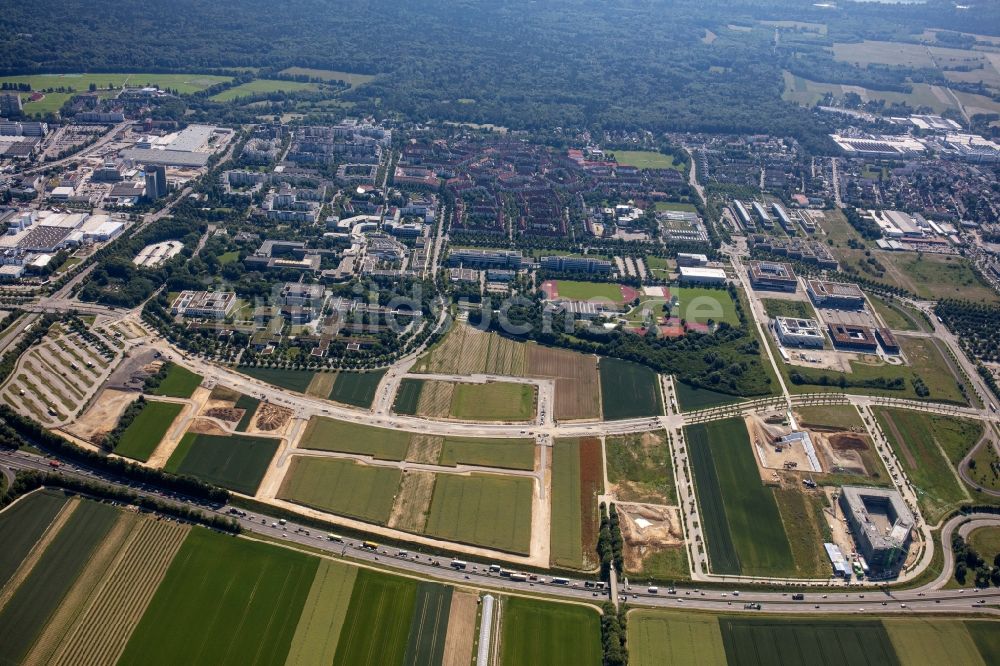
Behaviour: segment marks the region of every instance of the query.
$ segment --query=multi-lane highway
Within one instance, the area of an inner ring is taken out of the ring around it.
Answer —
[[[941,589],[948,577],[943,577],[921,588],[899,591],[864,588],[853,589],[818,587],[805,592],[802,600],[793,600],[792,593],[776,591],[703,589],[686,586],[671,589],[660,587],[654,594],[643,581],[631,581],[629,587],[621,586],[622,596],[631,606],[691,608],[702,610],[786,613],[847,613],[870,614],[931,612],[938,613],[979,613],[1000,614],[1000,589],[982,590]],[[407,576],[503,592],[537,594],[577,601],[601,601],[607,594],[594,579],[573,579],[564,584],[554,583],[549,575],[530,575],[528,580],[511,579],[509,572],[491,571],[491,562],[466,561],[464,569],[453,568],[452,559],[447,556],[409,552],[383,546],[372,550],[362,547],[362,542],[351,538],[331,540],[329,533],[262,514],[238,515],[240,509],[228,506],[216,507],[201,506],[205,510],[238,518],[247,538],[270,538],[294,548],[304,546],[365,566],[391,570]],[[148,487],[137,487],[122,480],[71,465],[62,465],[57,473],[128,488],[133,492],[176,504],[193,505],[192,501]],[[6,469],[30,469],[52,472],[50,461],[41,456],[19,451],[1,451],[0,464]],[[1000,525],[1000,517],[988,515],[969,516],[979,524]],[[948,540],[961,521],[950,521],[942,532]]]

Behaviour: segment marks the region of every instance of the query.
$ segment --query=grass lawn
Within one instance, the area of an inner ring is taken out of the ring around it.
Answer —
[[[260,79],[254,80],[225,90],[211,97],[212,101],[225,102],[232,101],[236,99],[250,97],[257,94],[263,94],[279,92],[289,92],[314,91],[319,89],[316,84],[306,82]]]
[[[674,163],[672,156],[657,152],[649,151],[625,151],[615,150],[613,153],[618,164],[626,166],[633,166],[642,169],[671,169],[682,170],[681,166]]]
[[[677,502],[673,473],[665,433],[660,431],[607,437],[606,444],[608,481],[616,486],[615,495],[619,501],[672,505]]]
[[[311,371],[290,370],[273,368],[264,368],[242,367],[238,369],[241,373],[264,382],[301,393],[305,393],[315,373]]]
[[[715,616],[648,610],[634,610],[628,614],[628,637],[629,661],[632,666],[653,666],[684,665],[697,663],[709,665],[726,664],[726,656],[718,620]]]
[[[602,661],[602,651],[600,639],[600,616],[594,609],[576,604],[561,604],[519,597],[508,597],[503,600],[502,627],[500,641],[500,663],[506,666],[520,666],[532,664],[571,664],[575,666],[599,666]]]
[[[452,466],[462,464],[504,468],[509,469],[530,470],[534,469],[535,449],[535,440],[531,438],[492,439],[484,438],[471,438],[455,436],[447,436],[441,451],[440,464]]]
[[[581,485],[579,443],[579,439],[556,439],[552,448],[551,506],[550,549],[550,565],[565,568],[581,569],[583,565],[581,504]]]
[[[294,634],[317,571],[319,559],[291,550],[253,541],[224,536],[196,526],[187,537],[127,645],[119,664],[165,665],[202,663],[221,664],[284,664]]]
[[[593,299],[604,299],[619,304],[624,302],[620,286],[614,283],[592,282],[565,280],[557,280],[557,289],[560,298],[579,301],[587,301]]]
[[[391,512],[395,495],[400,485],[401,471],[395,468],[368,466],[348,460],[294,456],[279,491],[278,496],[282,499],[339,515],[343,515],[381,524],[387,521]]]
[[[408,379],[403,379],[400,383],[394,402],[393,408],[393,412],[402,415],[416,415],[420,396],[424,384],[424,380]]]
[[[864,425],[860,415],[855,407],[851,405],[826,405],[824,406],[808,406],[796,407],[795,411],[798,415],[800,424],[822,427],[837,428],[863,428]]]
[[[114,452],[123,456],[144,462],[148,460],[185,405],[174,403],[160,402],[149,400],[133,421],[122,434]]]
[[[992,563],[993,559],[1000,551],[1000,528],[996,527],[983,527],[975,530],[970,533],[967,541],[988,563]]]
[[[693,323],[706,324],[710,319],[714,322],[726,322],[733,326],[739,326],[740,322],[736,310],[736,306],[727,290],[701,287],[670,286],[670,294],[677,297],[677,304],[670,314]]]
[[[692,425],[686,429],[686,441],[695,477],[697,494],[713,573],[780,576],[794,573],[795,567],[791,550],[772,489],[763,485],[759,476],[745,425],[739,418]]]
[[[390,664],[403,664],[416,599],[417,583],[409,579],[393,576],[362,568],[357,575],[333,664],[337,666],[356,666]]]
[[[14,664],[24,663],[24,659],[93,554],[120,516],[114,505],[83,500],[40,556],[35,565],[8,599],[0,612],[0,645],[5,663]]]
[[[603,416],[605,420],[610,420],[657,416],[663,413],[658,378],[654,371],[643,365],[608,357],[601,357],[599,365]]]
[[[626,565],[626,573],[646,580],[674,583],[676,581],[690,578],[690,571],[687,550],[683,545],[654,548],[649,552],[643,554],[641,569],[634,570]]]
[[[772,666],[797,666],[803,664],[899,664],[898,658],[885,628],[879,620],[809,619],[757,617],[721,616],[718,620],[729,664]]]
[[[332,390],[328,397],[332,400],[341,403],[361,407],[367,409],[371,407],[379,384],[386,371],[384,370],[368,372],[342,372],[338,373]]]
[[[886,277],[923,298],[935,300],[946,298],[953,298],[990,303],[1000,303],[1000,296],[987,285],[976,273],[968,259],[950,255],[925,254],[900,252],[881,252],[878,259],[892,269],[886,273]]]
[[[869,301],[887,326],[892,330],[899,331],[917,331],[921,330],[922,315],[918,312],[895,303],[891,303],[884,299],[873,294],[868,294]]]
[[[438,474],[434,488],[425,529],[427,534],[453,541],[487,547],[514,553],[528,554],[530,543],[533,482],[528,478],[481,474],[464,475]]]
[[[335,656],[342,628],[349,606],[359,568],[321,558],[293,638],[285,666],[306,666],[317,663],[331,664]]]
[[[815,312],[810,302],[783,299],[769,298],[765,298],[761,300],[769,317],[787,317],[807,319],[811,318],[815,318]]]
[[[182,475],[189,475],[218,486],[249,495],[255,494],[280,444],[279,439],[244,435],[226,436],[186,433],[165,466],[166,471]]]
[[[299,442],[300,448],[370,455],[379,459],[399,461],[405,459],[410,441],[410,433],[345,422],[323,417],[312,417],[309,422]]]
[[[53,491],[35,491],[0,513],[0,542],[4,545],[0,551],[0,589],[5,585],[66,502],[66,497]]]
[[[535,413],[535,386],[528,384],[520,384],[500,382],[489,382],[485,384],[460,383],[455,385],[450,411],[452,417],[459,419],[477,421],[530,421]]]
[[[39,91],[50,88],[72,88],[76,93],[87,92],[91,83],[95,84],[99,90],[107,90],[109,85],[116,90],[126,84],[134,87],[138,86],[155,85],[162,89],[171,88],[182,94],[188,94],[206,89],[216,84],[232,80],[232,77],[200,74],[111,73],[77,74],[38,74],[18,76],[0,76],[0,82],[29,83],[33,90]]]
[[[744,397],[714,391],[704,388],[691,386],[681,381],[675,381],[674,385],[676,400],[681,411],[692,411],[734,403],[745,399]]]
[[[282,74],[299,75],[305,75],[311,78],[321,79],[327,81],[343,81],[347,83],[352,87],[363,85],[375,78],[373,75],[360,74],[331,70],[315,69],[299,67],[291,67],[281,71]]]
[[[971,499],[957,475],[954,462],[949,459],[949,452],[960,459],[962,447],[974,444],[981,432],[977,430],[978,424],[959,419],[920,412],[880,407],[874,407],[873,411],[907,476],[917,489],[918,502],[926,520],[932,524],[951,510]]]
[[[182,398],[189,398],[200,385],[203,377],[179,365],[172,363],[166,375],[156,388],[150,392],[154,395]]]

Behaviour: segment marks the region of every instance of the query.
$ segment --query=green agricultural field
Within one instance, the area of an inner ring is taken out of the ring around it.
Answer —
[[[423,380],[409,379],[403,379],[400,383],[395,399],[393,407],[393,411],[397,414],[404,415],[416,415],[420,397],[424,382]]]
[[[899,661],[887,631],[878,620],[806,619],[722,616],[718,619],[729,665],[794,666],[805,664],[840,664],[899,665]]]
[[[241,435],[226,436],[186,433],[166,464],[165,470],[172,473],[192,476],[212,484],[248,495],[255,494],[280,444],[279,439]]]
[[[167,374],[157,387],[150,392],[154,395],[181,398],[189,398],[200,385],[203,377],[179,365],[171,364]]]
[[[395,468],[368,466],[348,460],[294,456],[278,494],[280,498],[320,510],[382,524],[388,520],[401,479],[401,471]]]
[[[298,552],[244,539],[233,539],[196,526],[191,530],[126,647],[119,664],[147,666],[202,663],[207,664],[284,664],[304,606],[317,571],[318,559]]]
[[[616,486],[615,495],[619,501],[671,505],[676,504],[677,500],[669,448],[663,431],[607,437],[605,442],[608,481]]]
[[[674,385],[676,400],[681,411],[694,411],[738,402],[745,399],[743,397],[714,391],[704,388],[691,386],[681,381],[675,381]]]
[[[864,424],[856,408],[851,405],[827,405],[823,406],[804,406],[795,408],[795,413],[799,416],[798,420],[801,424],[819,427],[851,429],[849,428],[863,428]]]
[[[66,499],[63,495],[48,491],[33,492],[0,513],[0,544],[4,544],[0,551],[0,590],[5,585],[40,538],[55,517],[65,504]]]
[[[367,569],[361,569],[357,575],[333,665],[338,666],[379,666],[383,664],[402,664],[406,652],[417,593],[417,583],[409,579],[391,576]]]
[[[87,563],[89,558],[112,528],[120,515],[113,505],[82,500],[69,519],[48,545],[29,574],[21,582],[0,611],[0,652],[5,663],[14,664],[22,663],[32,646]]]
[[[367,409],[371,407],[375,397],[377,389],[386,370],[367,372],[342,372],[338,373],[331,392],[329,398],[334,401]]]
[[[607,357],[601,357],[599,366],[603,415],[605,420],[627,419],[662,415],[663,411],[658,378],[655,372],[647,367],[638,364]]]
[[[969,620],[964,623],[983,659],[986,665],[1000,663],[1000,631],[996,622],[992,621]]]
[[[887,327],[895,331],[917,331],[922,330],[922,316],[919,312],[898,304],[890,302],[873,294],[868,294],[868,299]]]
[[[508,597],[503,600],[500,652],[500,663],[505,666],[520,666],[532,664],[571,664],[575,666],[599,666],[602,662],[602,650],[600,640],[600,617],[594,609],[576,604],[560,604],[519,597]]]
[[[617,150],[613,153],[618,164],[626,166],[633,166],[642,169],[668,169],[683,170],[681,165],[675,164],[672,156],[657,152],[647,151],[623,151]]]
[[[227,102],[238,99],[278,92],[284,92],[291,93],[305,91],[315,91],[320,89],[316,84],[306,82],[260,79],[255,80],[227,89],[211,97],[212,101]]]
[[[536,389],[534,385],[503,382],[489,382],[484,384],[459,383],[455,385],[450,411],[452,417],[463,420],[480,421],[530,421],[535,415],[535,397]]]
[[[144,462],[148,460],[176,418],[181,412],[185,405],[174,403],[152,401],[147,401],[138,415],[122,434],[114,452],[123,456]]]
[[[578,569],[583,569],[582,524],[581,465],[578,439],[556,439],[552,448],[552,456],[550,542],[550,564],[556,567]]]
[[[312,417],[299,442],[299,448],[333,451],[366,455],[370,455],[378,459],[399,461],[405,459],[410,441],[410,434],[402,431],[379,428],[321,417]]]
[[[533,482],[529,478],[481,474],[464,475],[438,474],[434,489],[425,530],[427,534],[448,540],[502,550],[507,552],[527,554],[530,547]]]
[[[600,298],[619,304],[624,302],[619,284],[565,280],[558,280],[556,285],[560,299],[583,301]]]
[[[309,666],[316,663],[331,664],[335,656],[342,627],[347,614],[358,568],[328,559],[321,559],[290,646],[285,666]]]
[[[683,666],[696,663],[708,666],[725,665],[727,661],[718,619],[712,615],[684,614],[664,611],[634,610],[628,614],[628,637],[629,661],[632,666]]]
[[[740,322],[734,301],[727,290],[701,287],[692,287],[670,286],[670,294],[677,297],[677,304],[670,314],[692,323],[707,324],[710,319],[716,323],[725,322],[733,326],[739,326]]]
[[[959,664],[971,666],[985,666],[990,662],[985,662],[963,621],[938,618],[914,618],[903,619],[887,618],[882,620],[901,663],[905,666],[931,666],[937,664]]]
[[[962,419],[906,410],[876,407],[873,411],[907,476],[917,489],[918,502],[926,520],[932,523],[971,498],[957,474],[956,465],[967,448],[977,442],[983,431],[978,423]]]
[[[429,582],[420,582],[417,587],[415,605],[403,664],[441,664],[443,660],[453,588]]]
[[[690,426],[686,430],[686,440],[694,475],[712,570],[716,573],[782,576],[795,571],[795,563],[772,490],[761,483],[744,422],[737,418]]]
[[[244,414],[234,429],[239,432],[245,432],[250,425],[260,403],[258,399],[245,395],[241,395],[233,406],[237,409],[245,409]]]
[[[806,301],[802,301],[772,298],[763,298],[762,302],[768,316],[773,317],[787,317],[808,319],[809,318],[815,318],[815,312],[812,305]]]
[[[885,275],[898,285],[915,293],[922,298],[936,300],[952,298],[990,303],[1000,303],[1000,296],[979,277],[968,259],[951,255],[926,254],[899,252],[881,252],[878,258],[890,268]]]
[[[299,67],[291,67],[281,71],[281,73],[295,76],[304,75],[309,77],[326,81],[342,81],[348,83],[351,87],[355,87],[363,85],[376,78],[372,75],[360,74],[331,70],[315,69]]]
[[[808,493],[799,488],[776,488],[772,490],[789,544],[795,567],[795,575],[802,578],[826,578],[830,573],[830,564],[823,543],[830,541],[832,537],[824,515],[823,510],[827,503],[822,493]]]
[[[248,376],[273,385],[301,393],[305,393],[315,373],[310,371],[291,370],[272,368],[239,367],[239,372]]]
[[[535,441],[531,438],[492,439],[449,436],[444,440],[439,464],[451,466],[463,464],[510,469],[529,470],[534,469]]]
[[[95,84],[99,90],[119,89],[125,85],[136,87],[151,85],[166,89],[176,90],[181,94],[188,94],[204,90],[219,83],[230,81],[232,77],[200,74],[111,73],[94,73],[92,74],[40,74],[17,76],[0,76],[0,82],[27,83],[35,90],[66,88],[78,93],[87,92],[91,84]]]

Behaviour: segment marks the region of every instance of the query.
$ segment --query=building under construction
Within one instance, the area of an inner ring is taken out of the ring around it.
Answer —
[[[912,513],[897,490],[844,485],[839,498],[839,504],[846,518],[860,555],[866,560],[875,576],[891,576],[897,573],[905,561],[915,521]]]

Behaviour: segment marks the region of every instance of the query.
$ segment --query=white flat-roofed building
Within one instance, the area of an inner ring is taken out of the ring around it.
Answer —
[[[171,312],[176,315],[190,317],[224,319],[234,307],[236,300],[236,292],[193,291],[185,290],[177,296],[171,306]]]
[[[807,292],[814,303],[819,307],[841,309],[862,309],[865,304],[865,296],[858,284],[826,281],[822,280],[807,280]]]
[[[709,263],[709,259],[705,254],[685,253],[678,253],[676,259],[678,266],[705,266]]]
[[[822,348],[825,343],[825,337],[817,320],[786,317],[776,317],[774,327],[775,333],[780,342],[787,346]]]
[[[680,281],[685,283],[706,284],[725,284],[727,280],[726,272],[723,269],[702,267],[698,266],[679,266]]]

